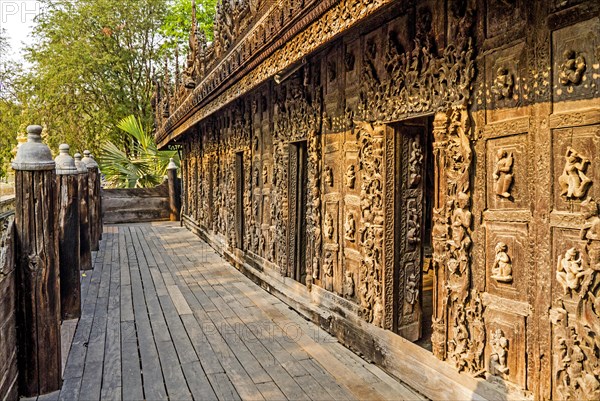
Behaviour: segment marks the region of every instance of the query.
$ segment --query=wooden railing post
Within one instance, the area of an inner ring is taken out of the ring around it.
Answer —
[[[60,153],[55,159],[56,164],[57,184],[58,231],[60,275],[61,315],[63,320],[73,319],[81,316],[80,264],[80,235],[78,177],[78,170],[73,159],[69,154],[69,145],[61,144],[59,148]]]
[[[61,385],[60,291],[58,257],[56,246],[55,199],[55,187],[56,183],[55,164],[49,149],[41,140],[42,127],[37,125],[27,127],[28,141],[19,148],[11,167],[15,170],[16,198],[15,223],[16,227],[17,283],[17,311],[19,374],[22,395],[29,397],[56,391]]]
[[[180,221],[180,197],[178,185],[177,172],[178,169],[172,157],[170,161],[167,167],[168,188],[169,194],[170,221]]]
[[[76,166],[78,170],[78,186],[80,210],[80,270],[90,270],[93,268],[91,252],[91,246],[89,216],[89,211],[88,170],[86,164],[82,161],[82,157],[80,153],[76,153],[74,156]]]
[[[82,160],[87,166],[89,177],[88,176],[89,210],[89,216],[91,248],[92,251],[99,251],[99,243],[101,236],[101,229],[102,231],[100,216],[101,212],[100,207],[100,180],[99,167],[95,160],[91,157],[91,153],[86,149]]]

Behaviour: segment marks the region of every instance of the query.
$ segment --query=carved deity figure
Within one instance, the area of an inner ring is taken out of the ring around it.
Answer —
[[[563,85],[579,85],[581,82],[586,69],[586,61],[582,54],[578,54],[573,50],[567,49],[563,54],[564,59],[563,63],[559,67],[559,72],[558,76],[559,82]]]
[[[262,174],[263,181],[263,185],[267,185],[269,183],[268,176],[268,166],[264,164]]]
[[[419,290],[418,281],[418,277],[413,273],[412,272],[408,278],[406,289],[406,294],[407,302],[411,305],[415,304],[418,298]]]
[[[343,287],[344,295],[347,297],[352,297],[354,296],[355,288],[355,284],[352,272],[348,271],[346,271],[343,283]]]
[[[355,185],[356,178],[356,174],[355,167],[352,163],[351,165],[349,165],[346,171],[345,178],[345,184],[347,188],[353,189]]]
[[[253,171],[253,178],[254,184],[257,188],[260,184],[259,179],[259,172],[258,167],[255,167]]]
[[[423,159],[423,154],[418,140],[413,140],[411,143],[411,151],[409,159],[409,185],[411,188],[417,186],[421,181],[421,171]]]
[[[329,212],[326,212],[325,215],[324,227],[324,232],[327,239],[333,239],[334,231],[334,222],[333,218]]]
[[[581,211],[585,222],[580,232],[580,238],[586,242],[585,250],[589,257],[589,265],[595,272],[600,270],[600,212],[598,203],[588,197],[581,205]],[[599,302],[600,304],[600,297],[598,297]],[[600,306],[599,304],[598,310],[600,310]]]
[[[452,241],[451,245],[456,249],[465,249],[469,248],[471,244],[471,240],[468,234],[468,230],[470,227],[472,219],[472,215],[468,208],[470,203],[469,196],[463,192],[461,192],[457,195],[456,206],[452,216]]]
[[[327,186],[332,187],[333,185],[333,171],[331,167],[327,166],[326,166],[324,170],[324,182]]]
[[[323,273],[325,276],[332,277],[333,275],[333,257],[331,252],[327,251],[325,255],[324,261],[323,264]]]
[[[559,257],[556,274],[557,281],[562,285],[565,295],[570,295],[573,291],[577,291],[579,289],[582,279],[586,273],[582,264],[582,257],[579,251],[575,247],[568,249],[563,257]]]
[[[510,99],[512,96],[514,86],[514,82],[513,75],[509,72],[507,68],[503,67],[499,67],[496,73],[496,77],[494,83],[492,87],[492,91],[496,96],[498,100],[506,99]]]
[[[499,282],[508,283],[512,282],[513,279],[512,274],[512,265],[510,256],[507,253],[508,248],[506,244],[500,241],[495,247],[495,251],[496,255],[494,264],[492,268],[492,278]]]
[[[573,199],[580,199],[586,196],[588,188],[592,185],[592,180],[585,175],[587,168],[590,163],[590,160],[580,154],[572,148],[568,146],[565,158],[566,160],[562,175],[559,178],[559,184],[561,188],[560,196],[565,196],[568,200]]]
[[[507,358],[509,343],[508,339],[504,337],[503,333],[501,329],[496,329],[493,333],[490,343],[492,347],[491,360],[491,366],[495,372],[504,374],[508,374],[509,370],[507,363]]]
[[[510,189],[513,182],[513,176],[512,172],[514,160],[513,153],[499,148],[497,155],[495,170],[494,169],[493,176],[495,183],[494,189],[497,195],[501,197],[509,199],[511,196]]]
[[[345,239],[351,242],[355,242],[356,230],[356,223],[354,217],[352,213],[348,213],[346,217],[345,223],[344,225],[345,235]]]

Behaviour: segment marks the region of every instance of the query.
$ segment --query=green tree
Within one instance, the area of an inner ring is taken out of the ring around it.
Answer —
[[[188,50],[188,42],[191,28],[192,0],[171,0],[169,3],[169,9],[161,29],[161,34],[166,38],[165,47],[171,50],[178,46],[181,49]],[[208,41],[213,41],[213,25],[215,14],[217,0],[196,0],[196,16],[199,28],[204,31]]]
[[[124,153],[117,145],[109,141],[105,143],[102,147],[99,159],[100,168],[109,186],[119,188],[150,187],[157,185],[163,181],[170,158],[173,158],[179,165],[178,151],[164,150],[158,151],[153,136],[148,129],[144,129],[141,121],[131,114],[119,122],[118,128],[122,130],[131,141],[133,145],[129,154]]]
[[[8,41],[8,37],[4,29],[0,29],[0,178],[5,178],[8,171],[10,162],[13,157],[11,153],[16,144],[16,136],[20,127],[22,110],[17,100],[17,95],[15,91],[14,81],[19,69],[17,64],[12,61],[6,56],[10,51],[10,47]]]
[[[87,148],[96,153],[103,142],[110,139],[127,153],[129,142],[120,138],[121,134],[114,123],[131,114],[139,115],[145,125],[149,125],[153,115],[150,104],[153,88],[152,79],[157,66],[161,64],[160,46],[163,39],[159,32],[168,10],[164,0],[43,0],[46,11],[38,16],[33,31],[34,45],[26,49],[26,59],[32,66],[31,72],[23,76],[20,82],[23,105],[29,112],[32,120],[46,125],[50,134],[48,139],[50,147],[55,149],[61,142],[67,142],[76,150]]]

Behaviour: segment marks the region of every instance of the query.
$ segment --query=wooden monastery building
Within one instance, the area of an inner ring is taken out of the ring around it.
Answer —
[[[427,396],[436,399],[518,399],[600,400],[600,3],[593,0],[219,0],[213,42],[208,42],[193,20],[188,60],[176,77],[160,84],[155,99],[158,146],[181,149],[183,222],[257,283],[336,336],[339,341]]]

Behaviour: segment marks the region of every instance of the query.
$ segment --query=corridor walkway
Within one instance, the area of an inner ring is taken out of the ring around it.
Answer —
[[[107,226],[95,262],[95,268],[83,277],[83,312],[75,333],[65,367],[62,391],[43,398],[94,400],[122,399],[173,400],[284,400],[372,399],[405,400],[423,398],[337,343],[335,339],[291,310],[286,305],[257,286],[218,256],[210,247],[177,223],[148,224]]]

